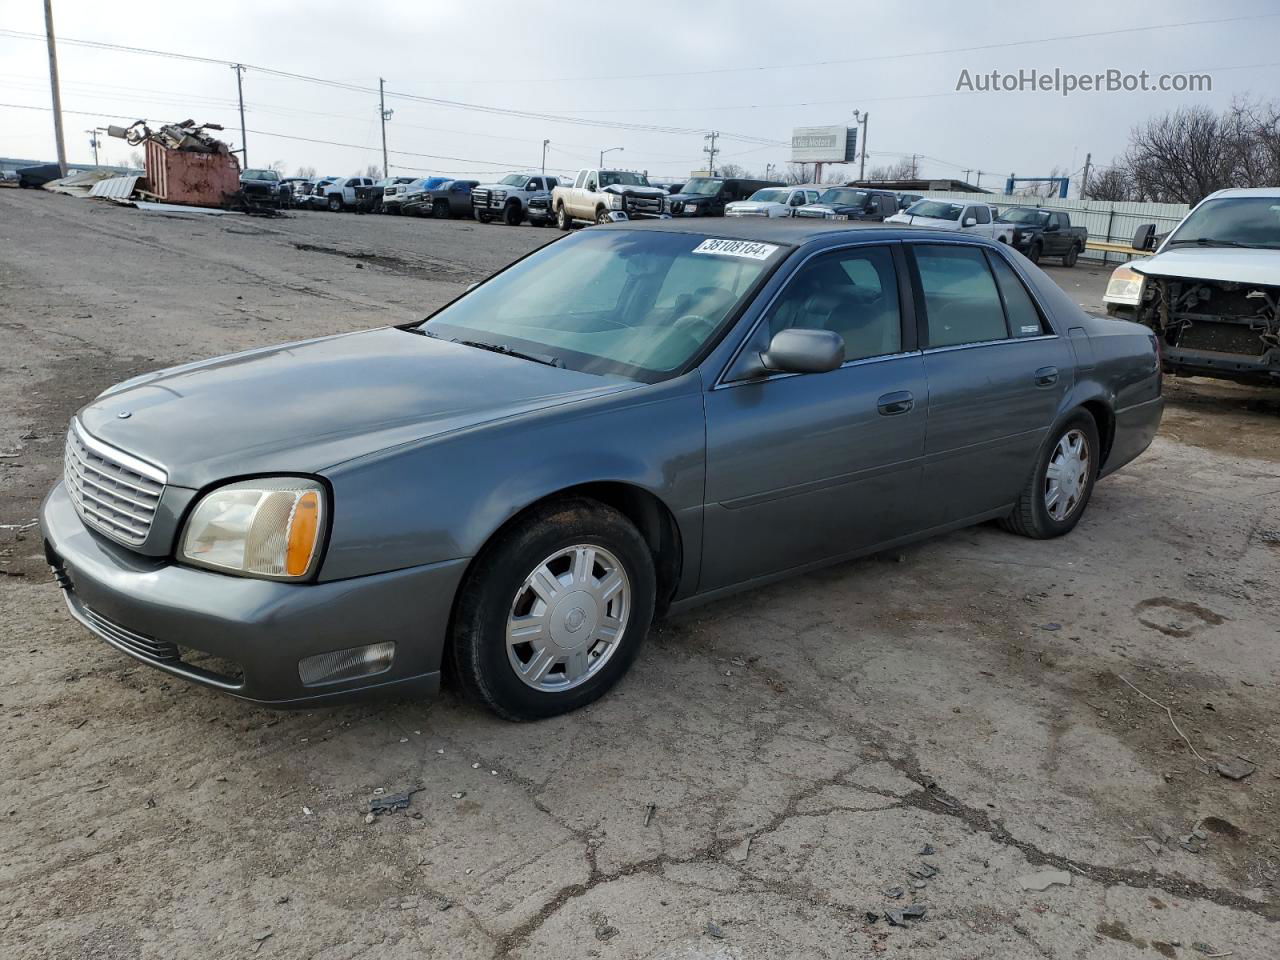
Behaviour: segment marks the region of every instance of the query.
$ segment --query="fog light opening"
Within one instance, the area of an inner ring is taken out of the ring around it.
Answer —
[[[394,658],[395,642],[383,642],[315,655],[302,659],[298,664],[299,677],[304,686],[313,686],[336,683],[380,674],[390,669]]]

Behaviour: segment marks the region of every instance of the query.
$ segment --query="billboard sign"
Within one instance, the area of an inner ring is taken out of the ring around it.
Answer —
[[[792,140],[791,163],[839,163],[852,162],[857,156],[857,129],[843,126],[823,126],[819,127],[803,127],[793,129]]]

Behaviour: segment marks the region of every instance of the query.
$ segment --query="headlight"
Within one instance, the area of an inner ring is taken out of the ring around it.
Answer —
[[[1141,301],[1142,288],[1144,279],[1142,275],[1134,271],[1127,265],[1120,265],[1113,273],[1108,283],[1103,301],[1137,305]]]
[[[211,492],[201,499],[188,520],[181,540],[180,559],[217,570],[273,579],[301,579],[313,572],[327,520],[326,493],[318,482],[302,478],[258,478],[232,483]]]
[[[608,206],[612,209],[621,209],[623,198],[618,194],[609,192],[607,200]]]

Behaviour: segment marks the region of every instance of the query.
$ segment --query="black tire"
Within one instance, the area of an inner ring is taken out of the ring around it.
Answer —
[[[1093,417],[1086,411],[1077,411],[1052,431],[1041,453],[1031,478],[1010,515],[999,522],[1009,532],[1036,539],[1048,539],[1064,535],[1073,529],[1085,512],[1095,484],[1100,463],[1101,449],[1097,425]],[[1054,519],[1046,505],[1047,474],[1050,463],[1054,458],[1060,442],[1076,430],[1083,436],[1087,451],[1086,469],[1083,483],[1074,506],[1062,519]]]
[[[1036,241],[1028,248],[1027,257],[1033,264],[1038,264],[1042,254],[1042,245]]]
[[[523,213],[520,201],[512,200],[505,205],[503,212],[503,220],[506,225],[513,226],[518,226],[523,219]]]
[[[644,539],[625,516],[608,506],[584,497],[545,504],[497,535],[473,562],[460,590],[451,628],[450,647],[451,665],[465,692],[508,721],[525,721],[549,717],[578,709],[602,696],[626,673],[644,640],[653,617],[656,586],[653,558]],[[629,614],[617,648],[597,672],[580,685],[552,693],[529,686],[518,676],[509,659],[506,638],[507,618],[527,576],[545,559],[559,550],[583,543],[605,548],[619,560],[631,585]]]
[[[1079,247],[1073,244],[1062,258],[1062,265],[1067,268],[1075,267],[1079,254]]]
[[[609,212],[607,208],[601,207],[596,212],[595,223],[599,225],[607,224],[611,222],[609,218]]]
[[[396,216],[402,215],[401,207],[398,205],[384,206],[384,212]]]
[[[327,209],[331,212],[341,212],[343,208],[342,198],[337,195],[330,195],[327,201]]]
[[[450,219],[450,210],[449,201],[444,199],[438,199],[433,202],[432,209],[432,216],[437,219]]]
[[[477,210],[474,214],[476,220],[483,224],[487,224],[490,223],[492,218],[490,214],[486,212],[478,212]]]
[[[568,232],[572,227],[572,221],[567,212],[562,202],[557,206],[556,213],[556,223],[559,230]]]

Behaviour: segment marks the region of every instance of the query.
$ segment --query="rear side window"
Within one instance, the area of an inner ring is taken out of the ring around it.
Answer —
[[[993,254],[990,258],[992,267],[1004,304],[1008,319],[1008,325],[1013,337],[1023,337],[1038,336],[1045,332],[1041,316],[1027,290],[1012,268],[1001,256]]]
[[[980,205],[972,208],[977,224],[986,224],[991,222],[990,212],[989,208]]]
[[[1000,296],[982,250],[976,247],[956,245],[915,245],[914,253],[926,310],[929,347],[940,347],[1005,339],[1008,335]]]

